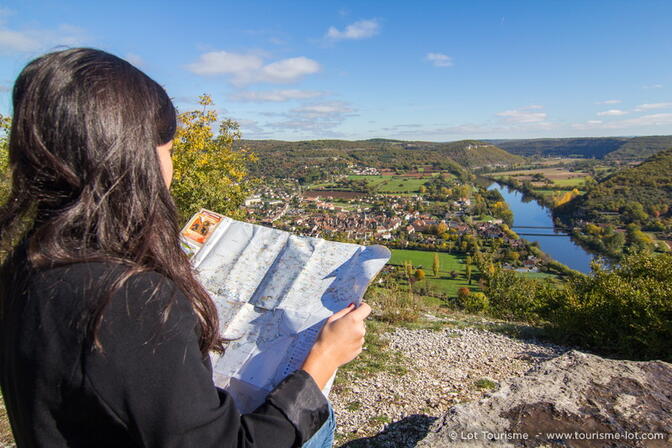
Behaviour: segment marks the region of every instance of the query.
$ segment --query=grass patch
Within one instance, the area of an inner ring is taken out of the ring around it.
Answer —
[[[494,381],[484,378],[477,380],[474,384],[476,388],[483,390],[494,390],[498,385]]]
[[[462,255],[455,255],[443,252],[397,249],[391,249],[392,256],[388,264],[398,266],[402,266],[405,260],[410,260],[415,268],[422,267],[426,274],[425,282],[435,290],[451,297],[456,297],[458,289],[462,287],[468,288],[473,292],[478,291],[477,281],[479,273],[475,265],[472,264],[472,283],[470,286],[465,276],[465,257]],[[440,268],[438,277],[433,277],[432,267],[435,252],[439,254]],[[454,279],[451,274],[452,271],[456,271],[457,275]],[[415,284],[421,286],[422,282]]]
[[[378,175],[369,176],[357,175],[351,175],[347,177],[350,180],[365,181],[370,188],[379,193],[415,193],[419,192],[419,187],[425,184],[432,176],[429,175],[421,178],[399,175],[386,176]]]
[[[583,176],[585,177],[577,177],[565,179],[557,179],[553,180],[554,185],[558,186],[569,187],[575,187],[579,186],[583,184],[587,176]]]
[[[439,274],[447,274],[454,270],[459,272],[464,270],[464,257],[460,255],[455,255],[444,252],[425,251],[419,250],[391,249],[392,255],[388,264],[401,266],[405,260],[410,260],[414,267],[422,267],[426,272],[428,277],[432,275],[431,272],[433,261],[434,253],[438,253],[440,264]]]
[[[369,422],[371,424],[387,424],[391,422],[391,419],[386,415],[378,415],[380,416],[375,416],[370,419]]]
[[[346,407],[347,410],[353,412],[358,410],[361,409],[362,404],[358,401],[352,401],[347,404]]]

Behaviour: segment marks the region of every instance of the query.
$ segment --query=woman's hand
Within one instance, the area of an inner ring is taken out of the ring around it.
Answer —
[[[369,305],[362,302],[358,308],[352,304],[328,318],[326,323],[322,329],[314,346],[303,364],[302,369],[311,375],[322,390],[337,368],[353,360],[361,351],[364,343],[365,329],[364,321],[371,311]]]

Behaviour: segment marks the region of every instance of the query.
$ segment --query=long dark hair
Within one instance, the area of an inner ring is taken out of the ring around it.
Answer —
[[[210,350],[222,350],[216,309],[211,299],[195,277],[188,259],[180,248],[178,214],[162,175],[156,147],[171,140],[176,132],[176,111],[164,89],[137,68],[120,58],[96,49],[80,48],[49,53],[30,62],[19,75],[13,90],[13,118],[9,141],[9,150],[12,185],[9,199],[0,212],[0,239],[16,241],[15,231],[21,221],[33,220],[27,235],[27,255],[30,267],[39,268],[85,261],[111,261],[128,266],[107,295],[103,294],[87,317],[87,333],[93,347],[102,348],[96,335],[102,319],[102,314],[114,291],[135,273],[152,270],[164,274],[189,297],[200,324],[200,349],[204,355]]]

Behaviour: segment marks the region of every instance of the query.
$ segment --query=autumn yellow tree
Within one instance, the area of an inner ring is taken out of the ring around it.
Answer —
[[[239,219],[242,215],[241,205],[250,191],[252,180],[248,176],[247,164],[256,160],[254,155],[244,150],[233,150],[234,143],[240,139],[241,135],[238,123],[229,119],[220,122],[218,135],[212,130],[218,121],[218,113],[212,109],[213,101],[208,95],[203,95],[198,98],[201,109],[178,114],[179,125],[173,147],[174,174],[171,191],[183,219],[187,218],[200,209],[204,208]]]
[[[573,199],[581,194],[579,190],[575,188],[572,190],[564,193],[556,197],[554,201],[554,205],[557,207],[565,204],[569,202]]]
[[[8,140],[9,132],[11,126],[11,118],[0,114],[0,205],[5,203],[11,187],[11,181],[9,169]]]
[[[433,263],[432,267],[433,273],[435,278],[438,278],[440,271],[440,262],[438,253],[435,252],[433,258]]]

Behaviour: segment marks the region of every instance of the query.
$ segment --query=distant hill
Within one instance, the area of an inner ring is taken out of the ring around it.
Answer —
[[[335,173],[342,172],[348,164],[359,164],[373,167],[406,170],[419,166],[430,166],[435,169],[447,170],[459,175],[465,173],[465,168],[472,169],[496,166],[508,166],[524,162],[524,158],[509,153],[490,143],[472,140],[445,143],[380,139],[356,141],[336,140],[317,140],[292,142],[273,140],[244,140],[237,143],[237,147],[244,147],[259,155],[259,162],[252,168],[253,174],[304,179],[307,172],[316,171],[308,176],[315,178],[317,170],[328,170]]]
[[[643,160],[660,151],[672,148],[672,136],[648,136],[644,137],[607,137],[585,138],[558,138],[536,139],[502,140],[486,140],[512,154],[524,156],[565,157],[575,157],[604,159],[623,161],[630,161]]]
[[[512,140],[488,140],[488,141],[513,154],[524,156],[540,156],[567,157],[571,156],[587,158],[602,158],[607,154],[616,150],[630,139],[617,137],[615,138],[558,138],[536,139]]]
[[[616,150],[606,155],[606,158],[612,160],[642,160],[658,152],[672,148],[672,136],[648,136],[644,137],[635,137],[630,139],[622,145]]]
[[[498,166],[519,164],[525,161],[523,157],[512,154],[493,144],[488,142],[473,140],[465,140],[456,142],[433,144],[427,148],[427,149],[447,156],[464,166],[471,168],[479,168],[489,166]]]
[[[605,213],[619,213],[623,221],[633,221],[627,215],[637,213],[637,208],[631,207],[635,202],[641,204],[641,210],[651,215],[657,212],[670,213],[661,207],[672,205],[672,149],[657,153],[638,166],[620,170],[610,176],[593,187],[585,194],[576,198],[555,210],[558,214],[573,217],[580,217],[600,221]]]

